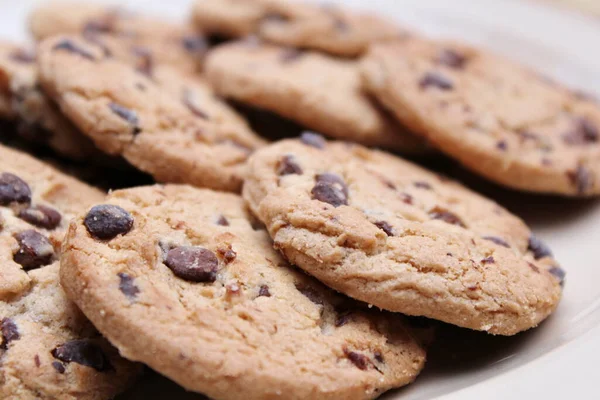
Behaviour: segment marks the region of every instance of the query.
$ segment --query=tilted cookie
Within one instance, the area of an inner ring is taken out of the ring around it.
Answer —
[[[29,141],[47,146],[51,148],[58,153],[73,160],[103,159],[102,153],[96,149],[91,140],[80,133],[64,115],[60,112],[58,108],[42,91],[39,85],[37,68],[35,62],[35,54],[21,47],[3,42],[0,46],[0,74],[6,82],[7,88],[7,101],[10,112],[19,125],[18,133]]]
[[[48,399],[104,399],[112,397],[127,387],[138,371],[138,367],[120,357],[115,349],[103,339],[73,303],[68,300],[59,283],[59,264],[61,243],[70,218],[83,210],[91,203],[101,201],[104,197],[103,193],[63,174],[25,154],[0,146],[0,391],[0,398],[9,400]]]
[[[422,141],[408,133],[390,117],[379,109],[362,91],[358,64],[354,61],[337,59],[326,55],[248,41],[241,41],[218,47],[206,57],[205,74],[217,93],[245,104],[271,111],[331,137],[358,142],[366,145],[384,147],[407,152],[423,151],[425,147]]]
[[[185,24],[137,14],[121,8],[88,3],[58,2],[50,2],[41,5],[32,12],[29,20],[30,30],[36,40],[40,41],[58,34],[80,34],[92,40],[118,40],[124,43],[133,50],[141,53],[147,51],[152,52],[155,59],[161,63],[169,64],[186,71],[191,72],[196,71],[208,45],[203,36],[192,27]]]
[[[600,107],[588,97],[571,91],[507,60],[483,51],[456,44],[436,42],[413,38],[409,40],[375,46],[363,62],[363,74],[369,90],[396,115],[401,122],[473,171],[495,182],[509,187],[527,191],[585,197],[600,194]]]
[[[121,155],[133,165],[141,170],[150,174],[159,181],[185,183],[222,190],[240,191],[246,158],[257,147],[262,145],[263,141],[246,128],[233,124],[220,124],[194,112],[184,100],[173,97],[169,90],[159,87],[144,73],[114,59],[105,57],[101,48],[80,38],[64,36],[49,39],[40,45],[38,61],[42,85],[47,93],[59,104],[63,113],[68,116],[81,131],[92,139],[98,148],[112,155]]]
[[[376,397],[386,390],[410,383],[424,366],[425,354],[401,316],[371,310],[333,292],[288,265],[273,249],[267,232],[256,226],[241,196],[168,184],[113,192],[104,203],[93,207],[85,214],[73,221],[67,235],[61,269],[61,280],[67,292],[108,339],[129,359],[141,361],[190,390],[202,392],[215,399],[261,399],[282,396],[287,399],[366,399]]]
[[[400,37],[406,34],[398,26],[384,18],[362,12],[354,11],[331,4],[323,5],[312,4],[298,1],[278,0],[197,0],[193,12],[193,20],[198,28],[207,34],[233,38],[254,34],[276,43],[293,47],[308,48],[342,56],[358,56],[367,50],[368,46],[374,42]]]
[[[250,158],[243,195],[260,220],[265,223],[275,244],[290,261],[334,289],[383,309],[436,319],[460,326],[496,334],[511,335],[537,325],[555,309],[561,297],[561,282],[564,275],[548,251],[531,233],[521,220],[494,203],[457,184],[396,157],[356,145],[330,142],[313,135],[305,135],[299,140],[285,140],[262,149]]]

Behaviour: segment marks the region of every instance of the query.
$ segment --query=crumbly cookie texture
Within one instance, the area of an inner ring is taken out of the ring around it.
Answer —
[[[141,361],[190,390],[202,392],[215,399],[260,399],[282,397],[293,399],[367,399],[376,397],[386,390],[410,383],[424,366],[425,354],[401,316],[372,310],[337,294],[287,264],[273,248],[269,237],[247,210],[241,196],[168,184],[113,192],[103,204],[95,206],[72,222],[65,243],[61,269],[61,281],[67,292],[101,331],[129,359]]]
[[[369,90],[396,115],[401,122],[473,171],[497,183],[520,190],[582,197],[600,195],[600,110],[596,102],[584,94],[571,91],[533,72],[495,55],[454,43],[435,42],[413,37],[408,40],[374,46],[363,61],[362,68],[365,83]]]
[[[31,13],[29,20],[30,30],[35,39],[39,41],[60,34],[75,34],[82,35],[91,40],[112,41],[118,41],[124,43],[130,49],[140,54],[151,53],[157,62],[168,64],[188,72],[193,72],[197,70],[208,45],[203,35],[189,25],[137,14],[124,9],[88,3],[58,2],[51,2],[42,4]]]
[[[19,135],[29,141],[49,147],[61,155],[76,160],[103,159],[102,153],[96,149],[91,140],[80,133],[41,90],[38,80],[38,73],[33,52],[19,46],[5,43],[0,45],[0,74],[6,82],[7,91],[6,91],[8,107],[12,116],[17,119]]]
[[[384,309],[441,320],[455,325],[502,335],[511,335],[536,326],[556,308],[561,296],[561,285],[564,273],[552,258],[549,250],[533,236],[521,220],[494,203],[455,183],[393,156],[356,145],[330,142],[306,135],[300,140],[286,140],[264,148],[251,157],[243,195],[260,220],[265,223],[275,245],[290,261],[336,290]]]
[[[191,184],[221,190],[240,191],[247,156],[264,142],[248,129],[237,124],[223,124],[198,114],[184,99],[173,97],[170,91],[159,86],[144,72],[113,59],[105,57],[101,47],[75,37],[61,36],[44,41],[39,47],[38,62],[42,84],[45,90],[60,106],[63,113],[68,116],[81,131],[92,139],[98,148],[111,155],[121,155],[137,168],[150,174],[159,181]],[[202,110],[202,105],[193,104]]]
[[[336,55],[349,57],[358,56],[365,52],[371,43],[403,36],[407,33],[390,21],[381,17],[344,8],[332,4],[318,5],[296,1],[278,0],[197,0],[193,12],[193,20],[198,28],[207,34],[228,37],[239,37],[254,34],[276,43],[288,46],[313,49]]]
[[[61,173],[25,154],[0,146],[0,377],[0,398],[14,400],[41,399],[104,399],[112,397],[127,387],[137,373],[138,367],[120,357],[115,349],[102,338],[74,304],[68,300],[59,283],[59,264],[61,244],[67,225],[74,214],[82,211],[91,203],[101,201],[104,197],[103,193]]]
[[[368,98],[362,90],[359,66],[356,61],[339,59],[323,54],[308,52],[246,40],[218,47],[206,56],[205,75],[219,94],[245,104],[267,110],[286,117],[311,129],[336,138],[358,142],[365,145],[383,147],[406,152],[422,152],[426,148],[422,141],[405,130]]]

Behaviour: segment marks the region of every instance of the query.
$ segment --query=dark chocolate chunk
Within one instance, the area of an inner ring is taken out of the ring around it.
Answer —
[[[83,36],[96,35],[102,33],[106,34],[107,33],[113,33],[114,27],[113,18],[105,18],[103,19],[91,20],[87,22],[84,26],[83,31]]]
[[[84,220],[84,224],[91,235],[97,239],[106,240],[112,239],[121,234],[126,234],[132,229],[134,221],[130,213],[118,206],[114,205],[99,205],[93,207],[88,213]]]
[[[193,36],[187,36],[183,37],[182,42],[183,47],[190,53],[199,54],[204,54],[208,50],[209,46],[207,40],[203,36],[199,35]]]
[[[548,246],[532,234],[529,239],[528,246],[528,250],[532,252],[535,259],[538,260],[545,257],[552,257],[552,253]]]
[[[317,292],[313,287],[303,284],[296,284],[296,289],[302,294],[315,304],[319,305],[323,305],[324,303],[321,293]]]
[[[323,149],[326,145],[326,141],[322,135],[312,132],[308,131],[304,131],[301,135],[300,139],[303,144],[314,147],[319,149]]]
[[[6,350],[10,342],[20,339],[20,335],[17,326],[12,319],[8,318],[3,318],[0,322],[0,331],[2,335],[2,342],[0,342],[0,349]]]
[[[13,235],[19,244],[19,248],[12,258],[17,263],[23,266],[26,271],[50,264],[53,260],[54,256],[54,248],[47,238],[35,230],[27,230]]]
[[[496,147],[498,150],[505,151],[508,149],[508,145],[506,141],[502,140],[501,140],[496,143]]]
[[[452,81],[440,74],[435,72],[427,72],[419,82],[420,89],[426,89],[430,87],[435,87],[445,91],[452,90],[454,86]]]
[[[222,215],[221,214],[217,220],[217,225],[224,226],[228,226],[230,225],[229,222],[225,216]]]
[[[88,60],[95,61],[95,57],[90,53],[84,49],[80,47],[68,39],[64,39],[54,45],[53,50],[63,50],[79,55]]]
[[[237,253],[229,247],[227,248],[221,248],[217,249],[218,254],[220,255],[226,265],[232,262],[236,259],[237,255]]]
[[[466,227],[462,220],[458,216],[447,210],[440,207],[436,206],[429,212],[429,216],[433,219],[437,220],[441,220],[447,223],[463,227],[464,228]]]
[[[376,361],[380,363],[384,363],[384,359],[382,353],[378,351],[375,351],[374,353],[374,357]]]
[[[495,260],[493,256],[489,256],[481,260],[481,263],[485,265],[486,264],[491,264],[495,263]]]
[[[589,170],[585,167],[579,164],[574,171],[568,171],[567,176],[571,182],[577,189],[578,194],[582,195],[586,193],[590,189],[593,184],[593,178]]]
[[[138,125],[139,119],[136,112],[113,102],[109,103],[109,107],[111,111],[129,123],[133,128],[133,134],[135,135],[139,133],[140,129]]]
[[[57,361],[53,361],[51,364],[52,366],[58,373],[63,374],[64,374],[66,370],[64,366],[61,362]]]
[[[31,190],[28,184],[20,178],[14,174],[5,172],[5,173],[0,174],[0,206],[6,206],[12,203],[25,204],[31,204]]]
[[[108,359],[101,348],[90,340],[84,339],[73,340],[58,346],[51,351],[53,357],[65,363],[69,363],[73,362],[85,366],[92,368],[100,372],[108,371],[113,369]]]
[[[547,271],[551,274],[556,277],[559,281],[561,286],[563,286],[565,281],[566,273],[563,269],[557,266],[553,266]]]
[[[164,264],[171,269],[175,275],[185,280],[193,282],[213,282],[216,280],[218,268],[218,260],[215,254],[211,251],[205,248],[188,246],[182,246],[169,250]]]
[[[39,355],[36,354],[34,358],[34,362],[37,368],[39,368],[41,365],[41,363]]]
[[[147,48],[139,46],[135,46],[131,48],[131,52],[137,59],[136,66],[136,70],[141,73],[148,77],[152,77],[153,73],[154,65],[154,60],[152,52]],[[125,119],[129,119],[124,116],[123,117]]]
[[[344,352],[347,358],[358,368],[362,370],[367,370],[368,366],[372,363],[371,362],[368,357],[362,354],[348,350],[349,349],[344,349]]]
[[[284,64],[287,64],[292,63],[298,61],[304,54],[304,52],[295,48],[286,48],[282,50],[280,57],[280,62]]]
[[[122,293],[131,300],[134,300],[140,291],[138,287],[134,283],[134,278],[126,273],[117,273],[120,280],[119,284],[119,288]]]
[[[540,273],[540,269],[537,266],[530,262],[528,262],[528,265],[534,272],[539,273]]]
[[[442,49],[439,53],[437,58],[437,62],[446,66],[456,69],[462,69],[465,65],[467,60],[466,56],[455,50],[451,49]]]
[[[296,174],[298,175],[302,175],[303,171],[296,161],[294,155],[284,155],[278,164],[277,173],[279,176]]]
[[[403,193],[399,193],[400,200],[406,204],[411,205],[413,204],[414,200],[413,196],[407,193],[401,192]]]
[[[378,221],[374,223],[378,228],[384,231],[387,235],[391,237],[394,236],[394,232],[393,228],[388,222],[384,221]]]
[[[594,123],[588,119],[584,117],[576,118],[573,129],[569,132],[564,134],[563,137],[564,142],[570,145],[584,145],[598,142],[599,138],[599,134],[598,129]]]
[[[19,63],[28,64],[34,63],[36,59],[35,53],[28,51],[24,49],[18,49],[10,53],[9,57],[11,60]]]
[[[510,248],[510,246],[506,241],[501,238],[493,236],[484,236],[483,239],[490,241],[498,245],[503,247]]]
[[[416,181],[418,182],[414,182],[414,186],[421,189],[430,190],[432,189],[431,185],[429,183],[422,181]]]
[[[56,210],[50,207],[42,205],[38,205],[19,211],[18,217],[34,226],[50,230],[55,229],[60,223],[62,218],[60,213]]]
[[[258,296],[261,297],[271,297],[269,286],[265,285],[261,285],[260,287]]]
[[[339,175],[332,173],[324,173],[316,176],[316,183],[311,192],[312,198],[332,205],[336,207],[343,205],[348,205],[348,188],[343,179]]]
[[[193,100],[193,92],[189,89],[185,88],[183,92],[182,97],[182,101],[185,106],[196,116],[205,120],[209,120],[210,119],[209,115],[198,106],[197,106]]]

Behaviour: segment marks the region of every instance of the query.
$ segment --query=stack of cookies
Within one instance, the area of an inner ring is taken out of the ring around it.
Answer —
[[[0,399],[109,399],[134,384],[144,364],[188,390],[219,399],[370,399],[414,381],[424,366],[433,328],[423,328],[423,318],[496,335],[512,335],[536,327],[557,309],[566,275],[546,245],[536,238],[522,220],[491,200],[444,176],[406,160],[436,159],[444,154],[492,182],[520,191],[575,197],[600,196],[600,108],[595,100],[495,55],[462,44],[433,41],[381,17],[333,6],[282,0],[197,0],[188,23],[171,22],[121,9],[84,4],[49,3],[33,11],[28,22],[36,46],[0,43],[0,138],[0,272]]]

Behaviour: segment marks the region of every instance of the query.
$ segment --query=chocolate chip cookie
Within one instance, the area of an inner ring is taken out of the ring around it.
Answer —
[[[428,41],[424,39],[412,39],[374,46],[363,63],[363,73],[368,89],[396,115],[401,122],[471,170],[499,184],[526,191],[584,197],[600,194],[600,110],[596,102],[588,96],[567,89],[533,72],[495,55],[459,44]]]
[[[203,35],[187,24],[164,20],[150,16],[142,15],[120,8],[88,3],[50,2],[40,6],[31,13],[29,21],[30,30],[35,39],[42,40],[58,34],[77,34],[82,35],[91,40],[108,41],[119,41],[135,52],[142,53],[151,52],[156,62],[165,63],[189,72],[196,71],[204,54],[209,47]]]
[[[59,283],[59,263],[61,242],[70,218],[89,204],[105,198],[102,193],[66,176],[25,154],[0,146],[0,384],[0,399],[107,399],[125,389],[137,373],[138,367],[122,358],[99,334],[73,303],[68,300]]]
[[[257,147],[262,145],[263,141],[248,129],[239,125],[218,123],[195,111],[202,110],[203,105],[186,103],[186,98],[175,98],[170,91],[157,85],[146,73],[105,55],[101,47],[76,37],[63,36],[49,39],[40,44],[38,62],[42,84],[45,90],[60,106],[62,111],[83,133],[91,138],[98,148],[111,155],[121,155],[133,165],[141,170],[150,174],[159,181],[185,183],[222,190],[240,191],[246,158]]]
[[[199,29],[208,34],[232,38],[255,34],[269,41],[288,46],[313,49],[340,56],[354,57],[364,53],[371,43],[403,36],[405,32],[392,22],[378,16],[347,9],[331,4],[320,5],[296,1],[280,0],[197,0],[193,12],[193,19]]]
[[[336,138],[358,142],[366,145],[383,147],[406,152],[419,152],[425,149],[423,142],[407,132],[389,116],[375,105],[362,91],[358,65],[355,61],[339,59],[313,52],[308,52],[250,41],[240,41],[233,44],[223,45],[210,52],[206,59],[205,70],[206,76],[219,95],[284,116],[311,129]]]
[[[459,185],[394,156],[351,144],[326,142],[320,137],[304,135],[300,140],[286,140],[261,149],[250,158],[243,196],[260,220],[265,223],[275,245],[290,261],[334,289],[383,309],[436,319],[460,326],[495,334],[510,335],[536,326],[556,308],[561,296],[561,285],[564,274],[545,245],[534,237],[522,221],[493,202]]]
[[[101,331],[129,359],[141,361],[190,390],[202,392],[215,399],[263,399],[283,396],[287,399],[366,399],[376,397],[386,390],[410,383],[422,368],[425,354],[401,316],[372,310],[337,294],[289,266],[273,249],[268,235],[247,211],[241,196],[182,186],[169,185],[114,191],[104,203],[95,206],[71,223],[62,259],[61,280],[67,292]]]

